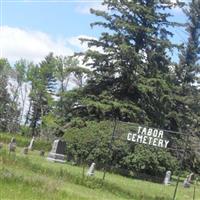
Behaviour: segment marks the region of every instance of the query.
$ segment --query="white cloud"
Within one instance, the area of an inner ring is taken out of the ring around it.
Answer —
[[[48,34],[38,31],[34,31],[26,30],[20,28],[4,26],[5,27],[1,27],[0,38],[0,46],[2,49],[2,57],[8,58],[9,62],[13,62],[20,59],[20,58],[24,58],[35,62],[39,62],[42,59],[50,52],[54,52],[55,55],[69,55],[74,54],[72,50],[66,47],[65,40],[63,39],[57,39],[55,40],[51,38]]]
[[[101,2],[98,3],[97,1],[96,3],[94,2],[92,3],[84,4],[77,6],[75,10],[76,10],[76,12],[83,14],[90,14],[90,9],[92,8],[96,10],[100,10],[105,11],[107,10],[107,7],[101,4]]]
[[[79,36],[75,36],[67,39],[67,42],[71,45],[75,47],[78,47],[80,51],[84,51],[88,50],[88,47],[87,42],[83,42],[83,44],[80,39],[82,38],[89,39],[97,39],[97,38],[85,35],[77,35]],[[97,49],[93,47],[89,48],[93,50],[95,49]]]
[[[3,51],[2,57],[7,58],[12,65],[18,60],[22,58],[32,61],[36,63],[40,62],[49,52],[54,52],[55,55],[63,55],[61,56],[73,55],[74,52],[83,52],[89,49],[93,50],[97,50],[102,52],[102,48],[98,47],[92,47],[88,48],[87,42],[82,43],[79,38],[93,39],[97,39],[97,38],[85,35],[80,35],[67,38],[58,39],[54,39],[49,35],[40,31],[33,31],[25,30],[20,28],[12,27],[5,26],[0,34],[0,47]],[[81,66],[86,67],[82,62],[83,58],[82,56],[79,60]]]

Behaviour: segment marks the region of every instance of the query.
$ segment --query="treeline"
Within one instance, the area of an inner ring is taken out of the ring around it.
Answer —
[[[68,131],[76,136],[75,130],[82,130],[89,125],[91,121],[97,122],[115,119],[128,122],[133,122],[159,128],[183,132],[196,138],[200,138],[199,129],[200,104],[199,86],[200,22],[200,1],[191,0],[189,4],[177,3],[176,6],[183,10],[187,18],[187,23],[183,24],[177,23],[171,15],[174,4],[170,3],[152,0],[123,0],[119,1],[113,0],[105,0],[103,4],[108,7],[108,11],[102,11],[91,9],[91,13],[100,17],[100,21],[91,24],[91,26],[102,26],[105,30],[98,39],[82,39],[83,42],[87,42],[89,47],[94,47],[74,57],[56,57],[51,53],[38,65],[21,60],[15,64],[14,68],[11,68],[6,60],[2,59],[0,64],[1,76],[0,100],[1,104],[0,111],[1,130],[11,132],[21,130],[26,134],[28,132],[33,135],[40,135],[50,138],[56,136],[68,136]],[[114,165],[132,169],[137,166],[138,171],[149,171],[154,172],[162,168],[161,172],[170,167],[161,160],[155,160],[154,164],[140,164],[140,160],[134,156],[144,157],[148,160],[155,156],[156,151],[140,156],[140,152],[131,147],[127,151],[119,150],[118,161],[128,157],[129,161],[127,165],[116,163]],[[184,166],[198,172],[199,156],[196,151],[196,147],[190,147]],[[188,35],[186,41],[182,44],[173,44],[172,41],[176,39],[171,30],[182,28]],[[88,156],[90,145],[87,145],[87,141],[83,140],[84,151],[75,155],[86,155],[84,159]],[[27,110],[26,106],[25,94],[22,90],[27,86],[29,103]],[[76,88],[69,91],[69,79],[76,81]],[[90,160],[105,158],[102,150]],[[8,84],[14,81],[16,88],[10,92]],[[88,68],[81,67],[78,61],[81,57]],[[71,153],[77,152],[77,145],[72,145]],[[91,128],[89,134],[94,135],[98,130]],[[178,59],[173,59],[178,51]],[[183,146],[183,141],[181,141],[178,148]],[[80,140],[77,135],[76,141]]]
[[[70,105],[66,105],[64,102],[66,93],[73,87],[82,88],[84,83],[89,75],[90,71],[80,66],[78,59],[71,57],[56,57],[50,52],[41,63],[37,64],[22,59],[16,62],[12,68],[6,59],[2,59],[0,64],[1,70],[1,118],[0,116],[1,123],[0,127],[2,131],[12,132],[23,131],[32,135],[43,135],[49,137],[56,130],[50,130],[58,127],[59,123],[58,122],[60,119],[64,124],[66,121],[64,117],[65,113],[64,107],[70,110]],[[73,101],[72,104],[77,102]],[[61,120],[62,116],[64,120]]]

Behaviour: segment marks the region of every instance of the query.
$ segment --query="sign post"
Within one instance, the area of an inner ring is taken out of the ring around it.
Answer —
[[[173,144],[171,144],[174,140],[170,141],[168,135],[165,135],[165,131],[166,132],[177,134],[185,135],[186,137],[182,155],[179,165],[179,170],[176,184],[173,196],[173,200],[175,200],[177,192],[181,174],[181,171],[183,167],[183,163],[186,153],[189,140],[189,135],[184,134],[179,132],[172,131],[159,129],[157,128],[152,128],[138,125],[138,123],[136,127],[135,125],[131,127],[131,123],[129,123],[130,126],[127,130],[127,126],[123,127],[123,130],[121,127],[122,132],[124,132],[125,130],[126,136],[126,141],[132,142],[136,143],[155,147],[165,149],[169,149],[173,150]],[[117,124],[117,119],[115,118],[114,126],[110,142],[108,146],[110,153],[112,150],[112,146],[114,141]],[[103,180],[105,179],[106,171],[106,170],[108,166],[104,168]],[[120,133],[119,138],[122,137]],[[112,161],[109,162],[110,166]]]
[[[195,200],[196,191],[196,187],[198,179],[196,179],[194,185],[193,196],[193,200]]]
[[[114,122],[114,126],[112,134],[108,148],[111,153],[112,147],[112,145],[114,140],[116,127],[117,125],[117,119],[115,116]],[[103,171],[103,176],[102,180],[104,181],[106,173],[106,166]]]
[[[165,139],[164,136],[164,131],[159,129],[151,128],[150,128],[139,126],[137,132],[135,133],[129,132],[127,135],[127,140],[130,141],[137,143],[144,144],[161,148],[168,148],[169,140]],[[184,148],[180,163],[179,171],[177,179],[176,185],[173,196],[173,200],[175,200],[179,183],[180,179],[181,171],[183,167],[183,163],[185,155],[186,155],[187,147],[189,140],[189,135],[187,135],[185,142]]]
[[[183,153],[180,163],[180,167],[177,179],[176,185],[173,196],[173,200],[175,200],[177,192],[178,186],[179,184],[181,171],[183,167],[183,162],[186,154],[188,142],[189,140],[189,136],[188,134],[185,142],[185,144]]]

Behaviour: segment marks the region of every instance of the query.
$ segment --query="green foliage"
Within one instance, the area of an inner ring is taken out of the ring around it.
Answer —
[[[61,125],[62,125],[67,121],[69,121],[73,118],[71,117],[76,117],[76,109],[74,109],[75,104],[79,102],[78,101],[83,94],[82,93],[81,89],[73,89],[75,90],[71,90],[62,94],[60,101],[57,102],[55,112],[56,116],[58,116],[61,120]]]
[[[12,70],[10,65],[7,59],[0,59],[0,129],[1,131],[5,131],[14,132],[18,130],[19,124],[19,119],[18,121],[19,113],[18,106],[15,100],[17,94],[13,94],[12,97],[8,91],[9,84],[9,80]],[[12,87],[11,90],[12,92]]]
[[[53,140],[54,137],[55,139],[55,135],[58,134],[57,131],[59,128],[58,121],[56,117],[51,113],[50,113],[46,115],[41,118],[42,121],[41,130],[40,136],[43,138],[47,139],[45,140],[51,140],[49,141]]]
[[[173,63],[170,53],[176,45],[172,44],[171,39],[173,35],[170,31],[177,23],[171,22],[171,4],[163,4],[159,1],[149,0],[125,0],[121,1],[113,0],[104,0],[103,5],[109,9],[102,11],[91,9],[91,13],[102,19],[90,26],[102,26],[104,30],[98,39],[80,39],[90,47],[84,54],[84,62],[89,68],[81,67],[79,61],[76,56],[63,57],[59,56],[55,57],[51,52],[38,65],[22,60],[17,61],[12,69],[6,59],[0,59],[0,131],[17,132],[22,122],[25,105],[25,96],[22,104],[18,102],[19,95],[23,96],[23,90],[24,84],[30,84],[31,90],[29,94],[30,102],[24,125],[20,127],[24,135],[36,135],[51,140],[56,136],[61,138],[65,132],[64,137],[67,141],[69,146],[69,155],[78,163],[84,161],[91,162],[95,159],[99,164],[100,168],[107,163],[113,171],[128,170],[128,175],[132,175],[134,171],[139,173],[162,174],[168,169],[175,170],[174,154],[161,151],[157,152],[152,148],[144,148],[137,145],[125,145],[123,141],[116,140],[110,145],[112,129],[110,120],[115,119],[128,122],[132,122],[174,131],[184,131],[196,138],[199,138],[199,123],[200,117],[199,112],[200,108],[199,103],[200,98],[198,81],[199,77],[199,58],[200,48],[199,44],[200,14],[200,5],[199,1],[192,0],[184,11],[187,18],[186,31],[188,35],[188,41],[183,45],[179,55],[179,63]],[[199,168],[195,166],[200,162],[192,146],[183,166],[197,172]],[[18,83],[17,89],[12,89],[12,96],[7,90],[10,78]],[[176,148],[183,148],[184,139],[179,136],[174,135],[174,142],[178,140]],[[76,83],[77,88],[69,91],[70,82]],[[21,139],[21,145],[27,143]],[[182,156],[181,152],[178,157]]]
[[[170,153],[160,149],[160,150],[150,147],[145,147],[140,145],[136,145],[136,146],[133,153],[129,154],[123,158],[123,162],[124,166],[126,166],[134,175],[134,172],[144,173],[149,175],[160,176],[164,176],[165,172],[168,170],[175,172],[178,168],[178,164],[177,160],[173,157],[172,157]]]
[[[133,122],[150,123],[154,126],[159,126],[165,128],[172,128],[171,120],[168,116],[172,108],[173,104],[172,92],[173,87],[169,73],[169,68],[171,61],[168,53],[174,46],[169,39],[172,35],[169,30],[169,27],[173,27],[175,24],[169,21],[170,14],[169,13],[170,5],[166,4],[165,5],[155,1],[142,1],[138,0],[117,2],[112,0],[106,0],[103,4],[108,7],[109,12],[91,9],[91,13],[99,17],[103,17],[103,21],[99,21],[92,24],[92,26],[102,26],[106,31],[102,33],[99,39],[81,39],[87,41],[89,47],[101,47],[104,51],[96,51],[88,50],[85,54],[85,61],[90,61],[86,64],[93,68],[93,73],[84,89],[85,96],[82,101],[91,112],[87,112],[98,119],[108,119],[115,114],[120,120]]]
[[[51,112],[54,105],[54,102],[53,95],[55,95],[56,80],[55,77],[55,67],[56,61],[52,53],[50,53],[40,64],[39,66],[32,66],[29,71],[28,77],[31,82],[32,88],[30,95],[32,108],[32,112],[29,121],[30,119],[30,126],[32,129],[32,134],[34,135],[39,134],[35,132],[37,128],[40,124],[43,117]]]
[[[84,127],[80,127],[75,124],[74,127],[68,128],[65,133],[64,137],[67,142],[68,150],[68,156],[72,159],[79,164],[82,162],[87,163],[95,162],[99,168],[103,168],[109,164],[111,170],[120,173],[124,174],[128,176],[133,176],[138,173],[142,173],[152,175],[163,176],[166,170],[176,171],[178,164],[175,158],[168,152],[161,149],[159,150],[156,148],[144,146],[134,144],[130,144],[123,140],[127,139],[125,138],[118,139],[118,135],[122,136],[125,127],[122,127],[122,130],[117,130],[116,135],[116,139],[111,143],[111,137],[114,127],[114,123],[110,121],[103,121],[99,122],[91,121],[85,121]],[[81,126],[82,121],[76,119],[76,122],[81,122],[80,124]]]
[[[81,123],[77,125],[78,120],[77,119],[73,121],[72,126],[75,126],[74,127],[67,129],[65,135],[63,136],[67,142],[68,148],[68,154],[73,157],[74,161],[78,163],[82,162],[84,159],[84,162],[88,161],[90,162],[96,160],[101,163],[105,163],[107,159],[108,155],[108,144],[112,128],[110,125],[109,121],[103,121],[99,123],[98,123],[94,121],[87,121],[84,123],[84,127],[80,128]],[[82,125],[84,121],[81,121]],[[80,118],[79,121],[80,122]]]

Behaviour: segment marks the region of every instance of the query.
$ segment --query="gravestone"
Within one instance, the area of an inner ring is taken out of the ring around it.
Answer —
[[[8,145],[9,154],[11,152],[15,152],[16,146],[16,139],[14,137],[11,139],[11,141]]]
[[[0,143],[0,149],[4,148],[3,147],[3,143]]]
[[[45,151],[44,150],[40,150],[39,154],[40,156],[44,156],[45,155]]]
[[[189,174],[184,181],[183,184],[184,189],[185,188],[189,188],[190,187],[189,176]]]
[[[194,173],[190,173],[189,177],[188,178],[188,182],[191,183],[193,181],[194,177]]]
[[[88,171],[87,172],[87,176],[93,176],[94,174],[95,167],[95,163],[93,162],[90,167]]]
[[[33,138],[32,138],[28,147],[29,150],[33,150],[33,144],[35,139],[34,135]]]
[[[16,145],[16,141],[15,137],[12,137],[11,139],[11,143],[15,143]]]
[[[27,155],[28,153],[28,147],[23,148],[23,152],[22,150],[23,154]]]
[[[170,183],[171,175],[171,171],[167,171],[164,179],[164,183],[165,185],[169,185],[171,182]]]
[[[64,163],[66,162],[65,157],[64,153],[65,155],[66,146],[66,142],[64,141],[62,141],[58,139],[54,141],[53,144],[52,149],[47,158],[47,160],[51,161]]]

